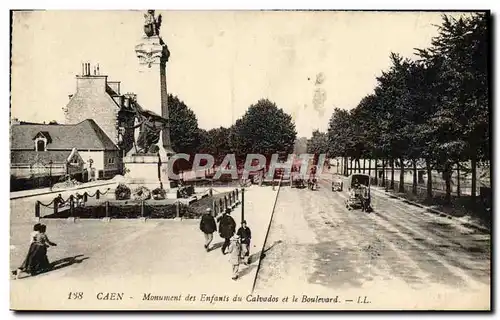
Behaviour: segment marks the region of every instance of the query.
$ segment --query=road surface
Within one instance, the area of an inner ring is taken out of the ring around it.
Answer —
[[[331,192],[331,179],[319,181],[319,190],[281,188],[266,247],[271,247],[267,251],[258,274],[255,292],[264,293],[281,289],[288,292],[318,294],[341,294],[347,299],[357,300],[357,296],[369,295],[370,305],[343,305],[338,308],[423,308],[488,308],[490,283],[490,235],[466,228],[452,220],[427,213],[422,209],[389,197],[381,193],[372,192],[373,213],[363,213],[359,210],[348,211],[344,204],[347,193]]]

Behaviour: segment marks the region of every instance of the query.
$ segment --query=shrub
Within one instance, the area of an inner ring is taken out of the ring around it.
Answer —
[[[139,201],[147,200],[151,198],[151,193],[149,189],[143,186],[140,186],[134,190],[133,197],[134,200],[141,200]]]
[[[166,190],[161,188],[157,188],[152,191],[152,195],[153,199],[157,200],[161,200],[165,199],[166,195]]]
[[[130,199],[131,193],[131,191],[129,187],[128,187],[124,184],[121,183],[116,187],[115,192],[115,199],[118,200],[126,200]]]

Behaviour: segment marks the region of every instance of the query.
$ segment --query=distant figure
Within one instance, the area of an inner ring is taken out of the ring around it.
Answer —
[[[200,225],[200,229],[203,233],[205,238],[205,242],[204,247],[207,252],[211,249],[208,248],[213,240],[213,234],[217,229],[215,218],[213,217],[211,208],[207,208],[205,213],[201,218]]]
[[[79,193],[76,193],[75,197],[76,199],[76,203],[77,207],[82,207],[84,204],[84,198],[83,200],[84,196]]]
[[[54,199],[54,205],[57,205],[59,207],[63,206],[65,201],[64,200],[61,194],[57,194],[59,195]]]
[[[236,230],[236,224],[234,220],[229,214],[232,211],[228,208],[217,220],[219,221],[219,233],[221,237],[225,239],[224,243],[221,249],[223,254],[225,255],[226,253],[225,249],[229,246],[230,242],[230,239],[234,234]]]
[[[240,238],[241,246],[241,257],[243,260],[245,265],[248,265],[249,261],[250,254],[249,254],[251,238],[251,231],[247,224],[246,220],[241,221],[241,227],[238,229],[237,234]]]
[[[241,255],[241,246],[239,236],[235,235],[230,240],[230,244],[228,249],[228,253],[230,253],[229,263],[230,262],[232,266],[232,278],[233,280],[237,280],[239,276],[239,267]]]

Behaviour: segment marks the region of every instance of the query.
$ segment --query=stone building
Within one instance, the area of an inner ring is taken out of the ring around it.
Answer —
[[[97,178],[110,178],[121,171],[121,152],[94,120],[88,119],[74,125],[46,124],[20,122],[14,119],[11,125],[11,179],[21,180],[42,177],[55,178],[68,175],[75,177],[80,176],[79,180],[86,180],[93,175]]]
[[[101,75],[99,69],[99,65],[92,67],[87,62],[82,65],[82,74],[76,76],[76,92],[69,96],[69,102],[63,110],[65,115],[65,124],[74,124],[79,123],[87,119],[93,119],[97,124],[120,150],[122,157],[128,153],[134,146],[134,122],[136,99],[136,95],[131,93],[121,94],[120,81],[109,81],[107,75]]]

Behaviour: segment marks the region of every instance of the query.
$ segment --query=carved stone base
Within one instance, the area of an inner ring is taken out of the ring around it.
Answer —
[[[131,188],[135,185],[142,185],[152,190],[161,186],[162,185],[164,189],[171,189],[171,182],[168,177],[168,164],[167,159],[162,159],[160,168],[159,165],[159,159],[158,155],[135,155],[124,157],[123,162],[126,174],[125,175],[125,183],[132,185]],[[160,178],[158,175],[160,172]]]

